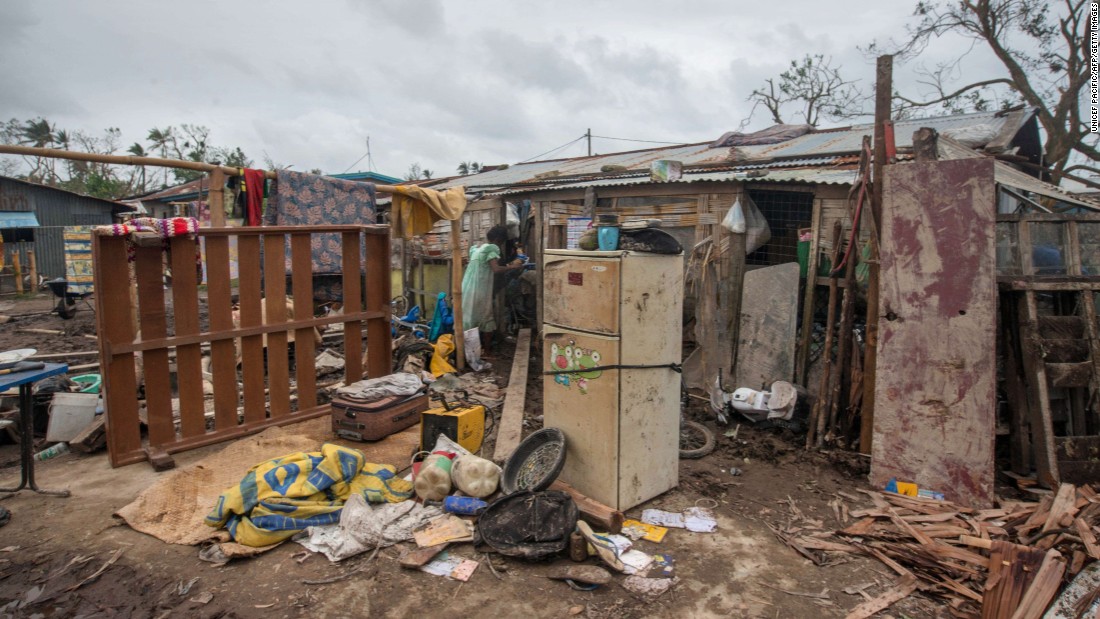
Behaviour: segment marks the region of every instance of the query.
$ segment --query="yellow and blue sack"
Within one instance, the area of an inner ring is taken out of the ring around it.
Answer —
[[[369,503],[400,502],[413,497],[412,483],[396,477],[394,466],[366,463],[365,457],[360,451],[326,443],[319,452],[299,452],[256,464],[237,485],[221,493],[213,510],[205,519],[206,524],[215,528],[225,527],[236,542],[246,546],[259,547],[281,542],[307,527],[338,523],[344,503],[352,494],[360,494]]]

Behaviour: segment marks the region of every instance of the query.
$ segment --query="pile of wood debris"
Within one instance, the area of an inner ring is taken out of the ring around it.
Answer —
[[[1096,536],[1100,531],[1100,495],[1091,487],[1062,484],[1056,492],[1045,496],[1038,502],[1003,501],[1000,508],[979,510],[962,507],[947,502],[883,492],[866,492],[874,507],[842,513],[843,520],[854,519],[854,523],[839,531],[773,530],[788,545],[820,566],[835,562],[828,553],[857,553],[876,558],[900,577],[888,590],[853,609],[848,619],[868,617],[917,591],[944,600],[954,616],[992,618],[1041,617],[1064,586],[1093,561],[1100,559],[1100,547]],[[1059,598],[1059,617],[1078,617],[1093,607],[1100,593],[1100,582]]]

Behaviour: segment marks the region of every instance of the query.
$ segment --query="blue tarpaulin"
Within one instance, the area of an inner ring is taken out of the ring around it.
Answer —
[[[39,223],[34,212],[8,211],[0,211],[0,228],[22,228],[39,227]]]

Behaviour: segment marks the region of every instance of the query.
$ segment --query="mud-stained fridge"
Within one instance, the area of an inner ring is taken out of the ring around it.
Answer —
[[[567,458],[560,478],[587,496],[620,510],[629,509],[678,485],[680,374],[671,367],[680,363],[682,351],[683,256],[621,251],[595,251],[545,250],[543,264],[543,344],[542,349],[544,426],[562,429],[567,441]]]

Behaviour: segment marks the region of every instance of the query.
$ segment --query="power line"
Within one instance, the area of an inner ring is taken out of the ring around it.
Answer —
[[[587,137],[586,135],[582,135],[577,138],[560,146],[530,158],[523,160],[517,163],[523,163],[538,159],[567,147]]]
[[[590,137],[621,141],[636,142],[660,144],[671,145],[679,145],[683,142],[674,142],[658,141],[638,139],[633,139],[603,136],[593,135]]]

